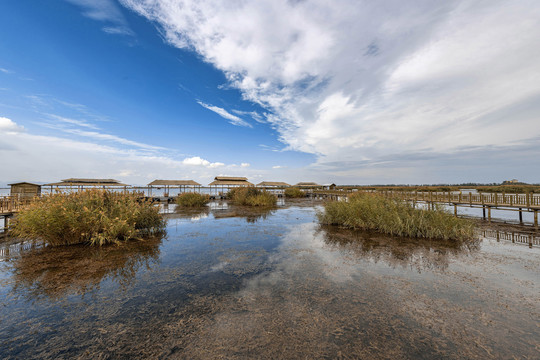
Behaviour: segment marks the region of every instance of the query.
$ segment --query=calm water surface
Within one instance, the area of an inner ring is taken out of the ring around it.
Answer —
[[[426,358],[538,359],[540,352],[540,247],[486,239],[461,247],[438,242],[395,239],[380,235],[318,227],[315,220],[316,207],[308,200],[271,211],[256,211],[217,204],[204,211],[176,212],[169,207],[167,234],[165,238],[95,249],[84,246],[73,246],[53,249],[21,244],[5,244],[0,247],[0,359],[52,358],[180,358],[201,359],[224,358]]]

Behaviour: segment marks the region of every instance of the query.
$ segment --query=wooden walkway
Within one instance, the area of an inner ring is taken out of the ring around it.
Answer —
[[[9,225],[9,219],[16,213],[29,204],[32,200],[19,200],[18,198],[10,196],[0,196],[0,230],[3,230],[5,232]]]
[[[483,208],[484,218],[491,220],[491,209],[514,211],[519,212],[519,221],[523,224],[522,213],[524,211],[533,213],[534,221],[534,226],[538,228],[538,211],[540,211],[540,196],[533,194],[516,194],[494,193],[472,193],[450,192],[422,192],[390,191],[365,191],[367,192],[381,194],[387,197],[415,203],[425,203],[430,205],[438,203],[454,206],[454,212],[457,216],[457,206]],[[313,191],[311,196],[318,196],[333,199],[337,197],[346,196],[354,192],[344,191]]]

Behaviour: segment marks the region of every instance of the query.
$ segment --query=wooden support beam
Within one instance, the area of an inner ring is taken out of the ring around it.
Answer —
[[[534,225],[535,229],[538,229],[538,210],[534,210]]]
[[[521,226],[523,223],[523,221],[522,208],[519,208],[519,220]]]

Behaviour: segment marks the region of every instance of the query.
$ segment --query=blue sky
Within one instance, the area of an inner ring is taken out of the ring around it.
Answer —
[[[535,1],[450,1],[438,3],[427,1],[291,1],[91,0],[7,1],[0,2],[0,169],[0,183],[22,180],[44,182],[73,177],[115,178],[131,184],[145,184],[155,179],[193,179],[207,184],[215,175],[242,175],[257,183],[262,180],[335,182],[345,184],[498,182],[510,178],[539,183],[540,127],[540,47],[536,46],[540,33],[540,5]]]

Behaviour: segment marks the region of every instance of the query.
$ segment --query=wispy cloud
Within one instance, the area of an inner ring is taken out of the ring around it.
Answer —
[[[255,111],[248,111],[232,110],[235,114],[243,116],[249,116],[254,120],[257,122],[262,123],[266,123],[266,122],[263,116],[257,112]]]
[[[110,34],[133,36],[134,34],[120,8],[114,0],[65,0],[84,9],[83,10],[83,15],[94,20],[106,23],[107,25],[102,28],[103,31]]]
[[[12,71],[4,68],[0,68],[0,72],[7,74],[11,74],[14,72]]]
[[[47,114],[49,117],[62,123],[73,125],[86,128],[97,130],[100,128],[97,126],[86,121],[64,117],[58,115],[52,114]]]
[[[197,101],[199,105],[203,106],[203,107],[216,113],[222,117],[228,120],[232,125],[248,127],[252,127],[253,126],[239,117],[230,113],[226,110],[222,108],[215,106],[207,104],[201,101]]]

